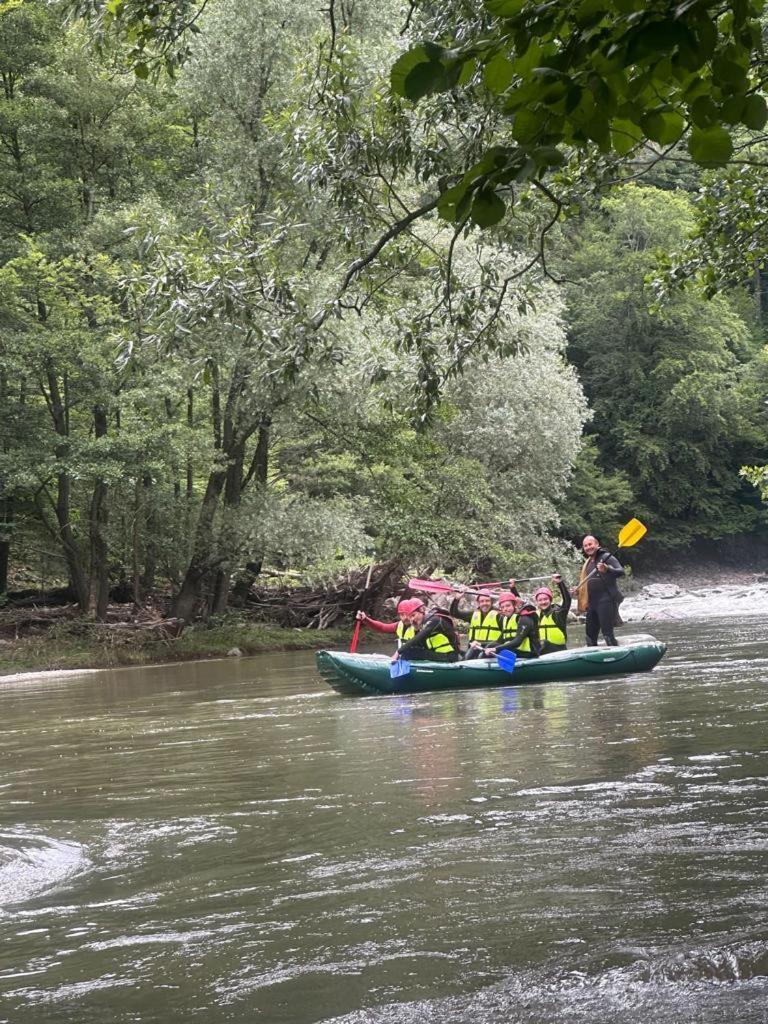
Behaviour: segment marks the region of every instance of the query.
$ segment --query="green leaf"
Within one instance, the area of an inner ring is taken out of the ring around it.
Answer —
[[[723,166],[731,158],[733,151],[733,142],[728,132],[720,126],[716,125],[705,129],[694,127],[691,133],[688,143],[688,148],[691,155],[696,162],[707,167]]]
[[[481,189],[477,193],[472,204],[471,218],[478,227],[485,228],[490,227],[498,223],[506,213],[506,206],[504,202],[496,193],[489,189]]]
[[[146,63],[142,62],[138,62],[134,67],[134,73],[136,77],[142,80],[148,79],[149,75],[149,68]]]
[[[451,222],[455,222],[457,218],[457,205],[465,198],[467,191],[467,185],[463,182],[448,189],[440,196],[437,207],[439,215],[445,220]]]
[[[486,9],[491,15],[504,18],[517,16],[527,4],[528,0],[484,0],[484,5]]]
[[[689,109],[690,115],[694,125],[699,128],[705,129],[717,122],[719,115],[718,109],[709,95],[701,95],[691,103]]]
[[[546,167],[561,166],[565,163],[566,157],[556,146],[543,146],[535,148],[530,155],[538,167]]]
[[[544,56],[544,49],[536,42],[532,42],[523,54],[515,59],[513,63],[515,72],[523,77],[529,75],[536,67],[540,65]]]
[[[741,123],[745,110],[746,102],[746,97],[738,94],[727,99],[720,105],[719,112],[719,116],[716,120],[729,124],[736,124]]]
[[[523,157],[523,151],[517,148],[494,146],[487,150],[480,160],[466,171],[462,180],[463,185],[467,186],[479,178],[504,170],[511,165],[518,164]]]
[[[642,140],[642,133],[638,127],[634,122],[624,119],[617,119],[611,122],[611,139],[614,150],[622,157],[632,151]]]
[[[714,80],[719,84],[723,84],[735,89],[743,89],[746,84],[746,73],[744,68],[734,61],[723,55],[719,55],[714,58],[712,68]]]
[[[661,112],[651,112],[642,119],[642,126],[648,138],[662,145],[669,145],[677,141],[683,133],[685,125],[683,117],[674,111],[665,111]]]
[[[474,59],[469,59],[464,62],[461,68],[457,84],[461,86],[469,84],[475,72],[477,65],[477,61]]]
[[[610,127],[607,118],[600,114],[599,113],[584,124],[584,131],[587,137],[598,144],[601,149],[606,150],[610,143]]]
[[[655,63],[663,55],[671,54],[678,45],[690,50],[696,50],[696,39],[689,30],[681,23],[668,19],[654,21],[639,30],[631,33],[626,55],[626,64],[639,63],[649,59]]]
[[[515,74],[514,66],[504,53],[499,52],[486,64],[483,74],[483,80],[487,89],[495,95],[502,93],[509,87]]]
[[[694,30],[697,40],[698,49],[705,59],[709,59],[714,51],[717,43],[718,34],[716,25],[703,10],[698,10],[695,15]]]
[[[532,142],[542,133],[543,125],[540,113],[529,109],[520,109],[515,115],[512,133],[515,140],[522,144],[526,144]]]
[[[447,86],[445,69],[441,64],[434,62],[418,63],[406,76],[404,84],[405,94],[409,99],[416,101],[432,93],[445,90]]]
[[[605,4],[605,0],[582,0],[575,12],[575,19],[578,25],[583,28],[601,20],[605,15],[606,11]]]
[[[393,66],[390,73],[391,88],[395,94],[405,98],[416,99],[428,93],[422,92],[418,95],[413,95],[409,90],[423,88],[432,78],[444,73],[442,65],[431,57],[423,45],[418,45],[400,56]],[[421,66],[426,66],[427,70],[420,72],[413,80],[410,76]]]
[[[765,99],[761,95],[753,94],[747,97],[741,119],[742,123],[747,127],[754,130],[761,130],[765,125],[768,120],[768,110]]]

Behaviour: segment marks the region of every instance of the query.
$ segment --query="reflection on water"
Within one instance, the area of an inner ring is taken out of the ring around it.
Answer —
[[[759,619],[733,626],[664,624],[671,651],[654,674],[618,680],[353,700],[339,698],[314,679],[311,656],[296,654],[0,685],[3,719],[0,842],[0,1020],[15,1024],[159,1021],[383,1022],[596,1022],[767,1021],[768,959],[766,668]]]

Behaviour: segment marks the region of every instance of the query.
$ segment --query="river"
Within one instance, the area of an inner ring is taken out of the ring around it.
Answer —
[[[763,619],[719,623],[661,622],[653,632],[670,643],[670,652],[654,673],[624,679],[395,698],[344,699],[315,679],[311,654],[291,654],[0,683],[2,778],[0,782],[0,1021],[10,1024],[165,1024],[169,1021],[378,1024],[589,1024],[768,1022],[768,674]]]

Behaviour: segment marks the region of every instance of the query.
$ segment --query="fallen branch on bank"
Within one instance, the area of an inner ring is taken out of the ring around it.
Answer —
[[[402,590],[404,585],[404,569],[400,561],[390,561],[374,566],[367,589],[368,568],[352,570],[335,579],[314,587],[264,586],[252,586],[246,605],[248,615],[258,621],[275,623],[287,627],[325,629],[349,620],[361,608],[371,614],[382,611],[386,599]]]
[[[386,605],[388,599],[405,591],[407,574],[401,562],[393,560],[375,565],[368,580],[368,566],[348,571],[334,578],[312,585],[296,586],[294,572],[269,573],[268,580],[260,578],[261,586],[252,586],[240,615],[253,622],[278,625],[287,628],[326,630],[342,623],[349,623],[359,608],[376,617],[391,618],[395,612]],[[76,604],[47,606],[44,594],[37,594],[37,604],[25,595],[23,601],[0,610],[0,640],[12,641],[35,635],[45,635],[54,627],[65,628],[72,635],[100,644],[119,644],[157,640],[168,641],[180,636],[183,629],[182,619],[166,617],[171,603],[169,595],[153,595],[156,606],[137,609],[133,603],[110,603],[106,623],[95,622],[82,615]]]

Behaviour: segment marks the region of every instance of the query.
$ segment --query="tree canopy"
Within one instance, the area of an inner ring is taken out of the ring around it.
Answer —
[[[284,3],[93,1],[56,5],[26,0],[0,4],[0,592],[31,577],[68,581],[84,613],[103,618],[110,590],[129,591],[138,605],[159,586],[183,618],[216,613],[241,600],[264,569],[319,577],[376,557],[459,572],[511,573],[568,564],[572,542],[589,529],[611,534],[632,513],[648,518],[650,549],[762,529],[762,513],[739,468],[766,462],[764,319],[760,244],[738,263],[716,236],[759,237],[760,183],[757,168],[733,165],[742,148],[758,161],[762,102],[756,5],[659,4],[414,3],[403,23],[399,4],[371,0],[287,9]],[[681,280],[703,275],[714,256],[709,301]],[[723,171],[711,146],[724,132],[735,146]],[[632,186],[644,174],[657,188]]]

